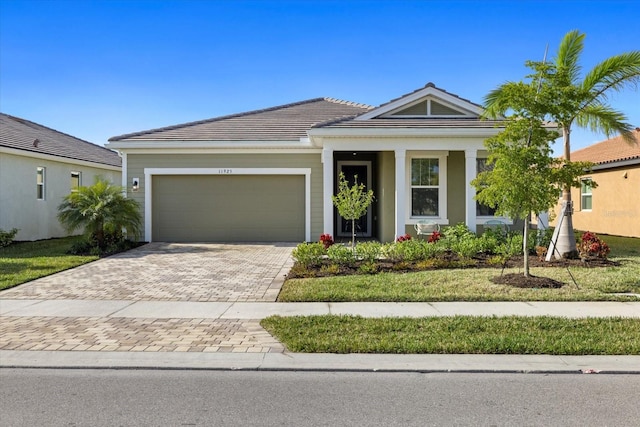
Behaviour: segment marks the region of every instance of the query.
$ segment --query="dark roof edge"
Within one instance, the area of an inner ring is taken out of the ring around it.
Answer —
[[[202,120],[164,127],[115,136],[108,139],[109,142],[119,141],[133,137],[165,131],[178,129],[191,126],[219,121],[234,118],[257,114],[306,104],[315,102],[324,101],[343,104],[363,108],[370,109],[374,107],[368,105],[326,97],[320,97],[281,105],[277,106],[226,115]]]
[[[104,162],[89,160],[57,154],[44,153],[40,151],[31,150],[23,148],[19,148],[8,146],[9,145],[0,144],[1,147],[5,147],[14,150],[16,150],[47,156],[84,162],[100,165],[118,168],[122,167],[121,163],[119,164],[106,163]],[[104,148],[114,154],[121,162],[121,158],[116,151],[109,149]],[[96,145],[95,143],[91,145]],[[103,148],[105,147],[97,146]]]
[[[462,97],[454,93],[450,92],[438,87],[432,82],[429,82],[423,87],[395,98],[376,107],[379,108],[406,97],[422,90],[426,88],[431,87],[449,95],[476,106],[480,108],[485,108],[480,104],[478,104],[468,99]]]
[[[54,129],[38,123],[32,121],[8,114],[4,113],[0,113],[1,114],[6,116],[14,120],[25,122],[33,125],[37,127],[46,129],[53,132],[72,138],[80,142],[88,144],[100,149],[105,150],[115,155],[118,155],[115,151],[91,142],[63,132]],[[95,163],[101,163],[99,162],[92,162]],[[23,150],[26,151],[31,151],[29,150]],[[66,157],[64,156],[58,156],[61,157]],[[76,160],[81,160],[80,158]]]
[[[595,171],[600,170],[608,169],[612,169],[620,167],[630,166],[640,164],[640,156],[631,156],[633,157],[628,157],[621,159],[606,161],[595,163],[591,170]]]

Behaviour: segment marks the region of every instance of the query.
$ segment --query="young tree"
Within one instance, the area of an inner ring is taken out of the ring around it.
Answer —
[[[373,201],[373,190],[365,191],[365,185],[362,183],[358,184],[357,175],[354,177],[355,181],[351,188],[343,173],[339,174],[339,189],[338,194],[332,196],[332,200],[338,211],[341,217],[352,222],[352,239],[351,244],[352,248],[355,252],[355,221],[363,216]]]
[[[572,125],[603,132],[608,138],[617,132],[633,144],[633,126],[626,122],[627,118],[623,113],[612,108],[607,102],[610,94],[631,86],[636,86],[640,81],[640,51],[633,51],[610,57],[596,65],[581,78],[580,56],[583,49],[584,34],[576,30],[566,34],[560,44],[555,58],[550,65],[539,62],[527,62],[527,66],[539,72],[542,80],[537,100],[544,105],[544,116],[558,125],[562,132],[565,164],[570,165],[570,138]],[[558,257],[576,255],[576,248],[572,217],[571,185],[567,182],[562,188],[563,204],[567,206],[567,215],[562,223],[556,248]],[[511,89],[519,83],[506,82],[485,96],[486,117],[497,117],[503,115],[512,108]]]
[[[124,197],[121,187],[115,186],[101,178],[97,178],[94,185],[86,187],[79,187],[76,191],[66,196],[58,208],[58,218],[62,225],[70,232],[82,227],[88,238],[95,238],[99,249],[105,249],[105,234],[118,232],[124,228],[130,236],[138,235],[142,227],[142,223],[138,204],[135,200]]]

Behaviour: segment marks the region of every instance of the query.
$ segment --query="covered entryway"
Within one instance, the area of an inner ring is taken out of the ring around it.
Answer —
[[[233,170],[215,175],[205,174],[161,174],[151,175],[151,225],[153,241],[182,242],[300,242],[305,240],[306,210],[306,190],[305,175],[295,174],[283,175],[235,174]]]

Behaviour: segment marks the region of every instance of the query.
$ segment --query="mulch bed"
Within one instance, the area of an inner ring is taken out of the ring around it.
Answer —
[[[501,274],[502,265],[490,262],[492,256],[481,254],[471,259],[460,259],[456,254],[448,253],[442,257],[432,260],[412,262],[394,262],[382,260],[376,263],[374,269],[369,273],[392,272],[400,273],[443,269],[466,268],[489,268],[497,270],[498,275],[490,280],[494,283],[523,288],[549,288],[553,289],[562,287],[563,283],[544,277],[531,276],[527,278],[521,273]],[[292,268],[287,278],[320,277],[343,275],[364,274],[360,267],[365,263],[359,261],[350,266],[336,266],[324,259],[323,264],[305,269]],[[567,268],[571,267],[596,268],[610,266],[620,266],[618,262],[597,258],[587,260],[577,259],[565,259],[546,261],[532,254],[529,258],[529,267],[546,267]],[[523,266],[523,256],[511,258],[506,264],[505,268],[518,268]]]

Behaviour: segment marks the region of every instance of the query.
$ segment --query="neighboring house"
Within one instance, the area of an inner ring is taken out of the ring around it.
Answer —
[[[323,232],[339,237],[350,235],[350,223],[342,221],[332,203],[340,172],[353,181],[354,174],[374,192],[375,202],[357,225],[358,236],[390,241],[406,233],[414,234],[414,224],[420,220],[434,221],[444,226],[464,222],[473,230],[493,218],[492,211],[475,203],[475,189],[470,183],[485,163],[484,139],[498,133],[500,122],[480,120],[481,106],[429,84],[424,87],[378,107],[326,98],[321,98],[265,109],[113,137],[107,146],[120,152],[123,159],[123,184],[144,210],[145,241],[316,241]]]
[[[23,241],[62,237],[68,235],[57,219],[57,209],[63,198],[80,185],[91,185],[94,181],[95,177],[99,175],[119,185],[121,180],[121,160],[116,152],[23,119],[0,113],[0,228],[6,231],[16,227],[19,231],[14,239]]]
[[[571,161],[588,161],[595,164],[591,172],[582,177],[583,183],[580,189],[572,189],[572,198],[574,207],[573,224],[575,229],[613,235],[633,237],[640,237],[640,128],[636,128],[634,132],[637,144],[630,144],[624,140],[620,136],[597,143],[571,153]],[[592,188],[588,184],[590,178],[597,183],[597,188]],[[555,212],[560,212],[558,207]]]

